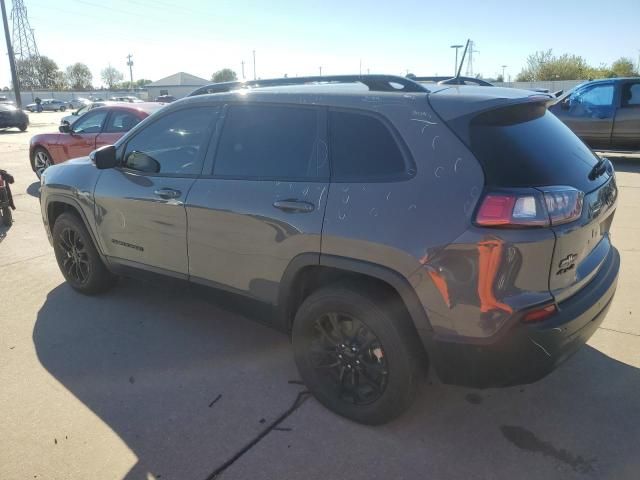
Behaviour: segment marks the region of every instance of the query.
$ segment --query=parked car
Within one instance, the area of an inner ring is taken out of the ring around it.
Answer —
[[[82,107],[92,102],[88,99],[87,98],[79,97],[80,98],[75,98],[70,100],[67,102],[68,106],[68,108],[73,109],[77,109]]]
[[[132,103],[142,103],[143,101],[138,98],[134,96],[115,96],[110,98],[111,101],[125,102]]]
[[[550,110],[587,144],[596,149],[633,151],[640,150],[640,77],[596,80],[582,84],[558,98],[555,104],[551,106]]]
[[[51,167],[43,174],[41,192],[42,217],[62,273],[72,288],[89,295],[111,288],[117,275],[150,272],[224,289],[272,306],[275,325],[291,334],[295,359],[303,382],[322,404],[352,420],[372,424],[386,422],[408,407],[429,361],[444,382],[481,388],[529,383],[546,375],[584,344],[602,322],[615,292],[620,259],[608,235],[618,199],[612,164],[596,156],[546,108],[547,97],[527,91],[506,88],[424,85],[402,77],[354,75],[215,84],[198,89],[189,97],[166,106],[110,146],[101,147],[86,158]]]
[[[14,127],[19,129],[22,131],[26,131],[29,124],[29,117],[24,111],[10,104],[0,104],[0,128],[10,128]]]
[[[15,102],[4,95],[1,95],[0,98],[0,104],[6,104],[15,105]]]
[[[37,134],[31,138],[29,153],[32,168],[39,178],[44,170],[53,164],[57,164],[73,158],[85,156],[100,146],[112,144],[141,121],[156,110],[163,106],[151,102],[132,105],[113,105],[97,108],[85,114],[71,125],[65,124],[60,125],[58,133]]]
[[[84,105],[77,110],[73,112],[69,115],[62,117],[60,124],[66,124],[71,125],[79,118],[86,113],[96,108],[97,108],[109,105],[127,104],[129,102],[126,102],[100,101],[102,102],[90,102]]]
[[[68,107],[68,103],[61,100],[53,99],[41,99],[41,106],[43,111],[60,111],[64,112]],[[31,112],[36,112],[38,108],[36,103],[31,103],[26,106],[25,109]]]
[[[156,97],[154,101],[157,102],[166,103],[170,103],[176,101],[176,97],[175,97],[171,95],[163,95]]]

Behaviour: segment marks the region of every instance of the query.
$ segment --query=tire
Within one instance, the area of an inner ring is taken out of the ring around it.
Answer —
[[[49,166],[54,165],[50,154],[45,148],[41,147],[36,147],[33,154],[32,163],[32,168],[36,174],[39,180],[41,178],[42,174]]]
[[[12,211],[10,207],[3,207],[2,210],[2,224],[7,227],[12,225],[13,221],[12,216]]]
[[[74,213],[63,213],[56,220],[52,230],[54,252],[60,269],[67,282],[73,288],[79,292],[88,295],[98,294],[106,291],[114,285],[116,278],[106,267],[102,261],[84,224]]]
[[[348,284],[340,284],[315,291],[302,303],[295,317],[292,333],[295,360],[302,379],[319,402],[332,411],[356,422],[373,425],[386,423],[401,414],[412,403],[423,371],[422,363],[424,356],[415,331],[404,309],[398,307],[396,300],[384,290],[376,287],[367,290]]]
[[[60,107],[59,111],[62,112],[64,112],[66,109],[67,108],[63,106],[61,107]]]
[[[23,132],[27,130],[28,126],[27,124],[23,124],[18,126],[19,130]]]

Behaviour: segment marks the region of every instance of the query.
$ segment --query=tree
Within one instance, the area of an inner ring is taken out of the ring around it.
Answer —
[[[63,72],[59,70],[55,72],[55,78],[51,88],[53,88],[57,90],[64,90],[68,88],[69,86],[67,77],[64,72]]]
[[[52,88],[58,68],[57,64],[51,58],[44,56],[32,57],[16,61],[16,67],[20,84],[22,88],[32,89],[35,88]]]
[[[233,81],[237,80],[237,74],[232,70],[228,68],[224,68],[216,72],[212,76],[212,81],[216,83],[219,82],[224,82]]]
[[[38,83],[40,88],[52,88],[54,85],[56,79],[56,75],[58,71],[58,67],[55,61],[45,56],[40,56],[38,65],[37,66],[37,75]]]
[[[611,66],[611,70],[615,76],[620,77],[625,77],[638,76],[638,72],[635,68],[634,64],[632,60],[626,57],[622,57],[617,60],[613,62]]]
[[[87,65],[79,62],[67,67],[66,72],[67,79],[71,88],[79,90],[88,89],[92,89],[92,79],[93,77]]]
[[[104,84],[110,89],[111,89],[119,82],[123,79],[123,74],[118,70],[110,65],[101,71],[101,78]]]
[[[504,82],[504,78],[502,74],[499,74],[496,79],[495,82],[498,83],[502,83]]]
[[[582,57],[576,55],[564,54],[558,57],[553,55],[552,49],[536,52],[527,58],[527,67],[518,74],[516,81],[564,80],[579,79],[586,78],[590,68]]]
[[[134,82],[136,87],[140,88],[152,83],[152,80],[146,79],[139,79]]]

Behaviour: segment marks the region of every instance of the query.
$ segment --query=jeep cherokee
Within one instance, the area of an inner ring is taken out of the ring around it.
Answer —
[[[599,158],[546,108],[550,96],[514,89],[422,84],[403,77],[367,75],[276,80],[209,85],[147,117],[112,146],[102,147],[90,156],[47,168],[42,177],[41,204],[44,223],[63,276],[74,289],[89,295],[111,288],[117,275],[147,271],[219,288],[270,304],[278,313],[276,325],[291,334],[295,359],[302,379],[318,400],[333,411],[358,422],[376,424],[389,421],[408,407],[429,361],[443,382],[482,388],[527,383],[541,379],[585,343],[603,321],[616,288],[620,260],[609,233],[617,202],[615,175],[609,160]]]

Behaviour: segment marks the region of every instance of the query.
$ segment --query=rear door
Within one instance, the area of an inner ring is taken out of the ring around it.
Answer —
[[[139,111],[134,111],[118,108],[113,108],[101,133],[97,136],[95,144],[95,149],[105,145],[112,145],[127,132],[144,119],[147,115]]]
[[[78,157],[86,156],[95,149],[95,143],[97,135],[101,132],[109,112],[104,108],[99,110],[91,111],[84,115],[72,124],[70,133],[61,134],[59,137],[59,144],[61,153],[65,160]]]
[[[167,113],[137,132],[118,150],[122,152],[122,162],[120,167],[102,171],[95,189],[95,214],[99,241],[105,254],[118,263],[178,277],[186,278],[188,272],[187,249],[187,220],[184,202],[197,176],[201,173],[206,147],[209,141],[213,125],[217,118],[217,111],[209,107],[189,107]]]
[[[615,89],[613,82],[586,85],[576,90],[568,99],[564,106],[565,110],[561,114],[562,120],[581,138],[592,147],[605,149],[609,147],[615,113],[614,99]]]
[[[329,173],[326,152],[324,110],[314,107],[249,104],[227,106],[216,150],[205,167],[206,174],[197,180],[189,196],[187,206],[188,225],[189,273],[193,281],[221,287],[272,303],[276,302],[278,286],[286,268],[295,257],[304,253],[319,254],[323,218],[327,195]]]
[[[617,111],[612,135],[611,148],[622,150],[640,150],[640,80],[631,80],[620,84],[621,96],[620,106]]]

